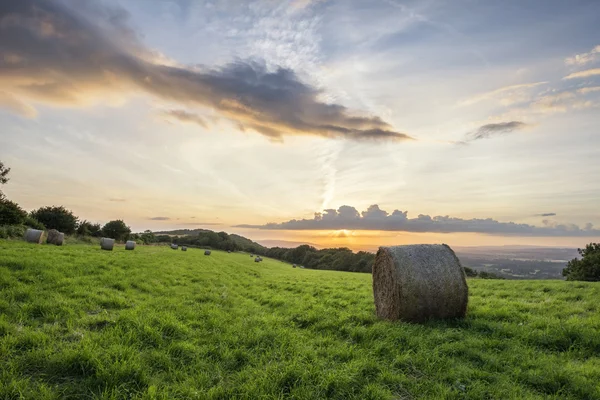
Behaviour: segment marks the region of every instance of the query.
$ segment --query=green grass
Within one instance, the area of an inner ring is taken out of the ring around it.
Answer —
[[[319,399],[600,399],[600,288],[599,284],[556,281],[504,281],[470,280],[469,316],[463,321],[432,322],[422,325],[379,321],[374,315],[370,275],[300,269],[269,259],[258,265],[249,255],[214,252],[207,258],[201,250],[176,251],[163,247],[138,247],[131,253],[118,246],[113,252],[102,252],[97,246],[75,245],[60,247],[27,244],[20,241],[0,241],[0,399],[125,398],[160,399],[231,399],[286,398]]]

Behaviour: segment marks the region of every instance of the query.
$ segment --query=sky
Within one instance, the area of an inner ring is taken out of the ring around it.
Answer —
[[[498,245],[582,246],[600,238],[600,2],[594,0],[532,0],[528,1],[456,0],[355,0],[222,1],[184,0],[3,0],[0,4],[0,159],[11,168],[11,181],[1,190],[27,210],[49,205],[63,205],[83,219],[101,223],[121,218],[136,231],[203,228],[238,233],[253,239],[373,250],[380,245],[441,242],[459,246]]]

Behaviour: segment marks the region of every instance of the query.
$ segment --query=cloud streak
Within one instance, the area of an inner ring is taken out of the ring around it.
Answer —
[[[600,231],[589,224],[583,229],[573,224],[555,224],[541,227],[511,222],[500,222],[491,218],[483,219],[464,219],[445,216],[438,216],[420,215],[415,218],[408,218],[408,211],[394,210],[391,214],[386,211],[380,209],[378,205],[372,205],[367,210],[360,213],[352,206],[342,206],[336,210],[332,209],[325,210],[321,213],[316,213],[313,219],[292,220],[280,223],[268,223],[264,225],[240,225],[236,227],[270,230],[370,230],[412,232],[421,233],[476,233],[506,236],[572,237],[593,236],[600,236]]]
[[[580,54],[575,55],[572,57],[568,57],[565,61],[566,64],[572,66],[579,66],[587,64],[593,62],[597,58],[600,53],[600,44],[588,52]]]
[[[32,101],[65,106],[77,106],[108,99],[122,100],[123,96],[143,92],[186,107],[200,107],[214,109],[221,117],[235,121],[238,125],[278,140],[285,135],[309,135],[360,140],[411,140],[409,135],[396,131],[378,116],[365,116],[355,115],[342,105],[325,103],[319,100],[320,91],[301,81],[293,70],[281,68],[270,71],[263,62],[242,60],[217,68],[180,65],[145,47],[127,24],[128,16],[124,10],[104,8],[90,2],[27,0],[5,0],[0,5],[0,49],[4,57],[0,59],[0,82],[11,99],[12,108],[23,114],[33,114],[25,105]],[[195,114],[176,110],[169,112],[171,116],[186,122],[202,122]]]
[[[600,68],[593,68],[595,69],[590,69],[573,73],[572,73],[568,75],[563,78],[565,80],[581,78],[586,78],[588,77],[600,75]]]
[[[519,121],[509,121],[511,122],[494,123],[481,126],[476,130],[467,134],[466,139],[467,142],[472,141],[489,138],[491,137],[508,133],[518,130],[524,129],[527,125],[526,123]]]
[[[543,217],[555,216],[558,214],[554,213],[540,213],[542,214],[537,214],[534,216]]]
[[[169,217],[158,216],[156,217],[152,217],[148,218],[148,220],[159,221],[168,221],[172,219]]]

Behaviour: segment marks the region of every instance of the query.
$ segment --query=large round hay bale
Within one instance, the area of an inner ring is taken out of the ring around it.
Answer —
[[[125,245],[125,250],[134,250],[136,245],[136,242],[131,240],[129,241],[127,241]]]
[[[178,245],[176,244],[171,244],[170,246],[173,250],[177,250],[178,249]]]
[[[100,243],[102,251],[103,250],[112,251],[114,247],[115,239],[107,238],[101,238]]]
[[[377,253],[372,272],[374,300],[378,317],[390,320],[402,320],[412,322],[421,322],[431,318],[451,318],[464,317],[467,309],[468,295],[468,289],[465,274],[460,262],[450,247],[445,245],[412,245],[388,247],[380,247]]]
[[[59,232],[58,230],[52,229],[48,231],[46,243],[49,244],[53,244],[58,246],[62,246],[64,241],[64,233]]]
[[[204,255],[210,255],[211,253],[211,251],[209,250],[205,250]]]
[[[259,262],[262,260],[258,257],[256,257],[254,261],[258,263]]]
[[[186,246],[182,246],[181,249],[183,251],[187,251],[187,247]]]
[[[24,236],[24,240],[30,243],[33,243],[40,244],[42,241],[44,231],[43,230],[39,230],[28,228],[30,229],[27,229]]]

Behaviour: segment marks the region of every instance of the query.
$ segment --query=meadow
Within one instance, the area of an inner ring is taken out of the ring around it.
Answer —
[[[600,399],[600,285],[586,282],[469,280],[470,296],[467,319],[413,324],[381,321],[375,317],[370,274],[301,269],[267,258],[256,264],[248,254],[213,251],[208,257],[201,250],[175,251],[163,246],[139,246],[132,252],[120,246],[112,252],[101,251],[97,245],[72,244],[61,247],[0,240],[0,399],[287,399]]]

